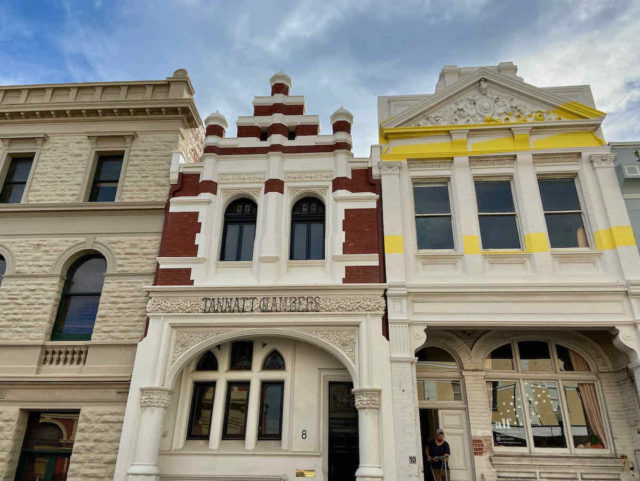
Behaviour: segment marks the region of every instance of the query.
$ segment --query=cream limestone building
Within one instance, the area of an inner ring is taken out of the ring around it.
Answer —
[[[626,480],[637,479],[639,440],[638,382],[640,378],[638,323],[640,260],[610,151],[600,129],[605,114],[596,109],[588,86],[537,87],[524,82],[511,61],[488,67],[443,67],[433,94],[379,97],[380,146],[373,151],[372,162],[380,165],[384,212],[384,229],[397,479],[422,479],[422,443],[442,427],[452,448],[451,480]]]
[[[369,158],[355,158],[351,152],[351,114],[341,107],[331,117],[330,133],[321,133],[319,116],[306,114],[304,96],[290,95],[291,79],[281,71],[271,78],[271,95],[253,98],[253,115],[237,118],[237,137],[226,137],[227,121],[219,112],[207,116],[204,154],[197,162],[172,165],[171,193],[155,285],[149,288],[149,330],[138,347],[114,479],[121,481],[236,480],[285,480],[304,476],[318,480],[396,480],[396,467],[390,366],[386,334],[379,178],[375,175]]]
[[[147,294],[142,288],[153,283],[168,191],[170,165],[197,159],[202,150],[203,127],[192,97],[194,92],[186,71],[178,70],[166,80],[17,86],[0,87],[0,479],[4,481],[65,479],[79,481],[112,480],[136,348],[145,331]]]

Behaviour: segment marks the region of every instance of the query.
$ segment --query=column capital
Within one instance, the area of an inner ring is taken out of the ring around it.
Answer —
[[[352,390],[355,397],[355,405],[358,410],[365,409],[379,409],[380,401],[381,389],[377,388],[358,388]]]
[[[614,167],[614,161],[617,155],[609,153],[607,154],[591,154],[589,157],[591,162],[595,168]]]
[[[378,164],[382,175],[398,175],[400,171],[400,167],[403,161],[382,161]]]
[[[140,407],[157,407],[166,408],[170,404],[172,395],[172,389],[161,387],[140,387]]]

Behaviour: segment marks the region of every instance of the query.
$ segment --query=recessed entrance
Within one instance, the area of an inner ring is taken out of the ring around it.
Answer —
[[[359,452],[358,447],[359,443],[358,430],[358,413],[355,407],[354,397],[352,393],[353,384],[349,382],[329,382],[328,452],[328,481],[354,481],[356,471],[359,465]]]

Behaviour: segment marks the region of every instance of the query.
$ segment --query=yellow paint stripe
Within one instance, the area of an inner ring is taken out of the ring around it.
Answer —
[[[464,235],[463,238],[463,248],[465,254],[480,254],[481,252],[479,237],[475,235]]]
[[[403,240],[403,235],[385,235],[384,238],[385,252],[388,254],[399,254],[404,253]]]
[[[532,253],[541,252],[546,252],[550,250],[548,239],[546,233],[541,233],[529,233],[524,236],[526,252]]]
[[[594,234],[594,238],[597,250],[604,250],[615,249],[616,247],[629,246],[635,246],[636,243],[632,228],[631,226],[614,226],[613,228],[596,231]]]

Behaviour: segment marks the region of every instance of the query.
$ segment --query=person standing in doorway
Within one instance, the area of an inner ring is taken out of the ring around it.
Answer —
[[[435,480],[436,481],[449,481],[449,468],[450,446],[444,439],[445,435],[443,429],[437,429],[435,438],[429,441],[425,450],[428,464]]]

